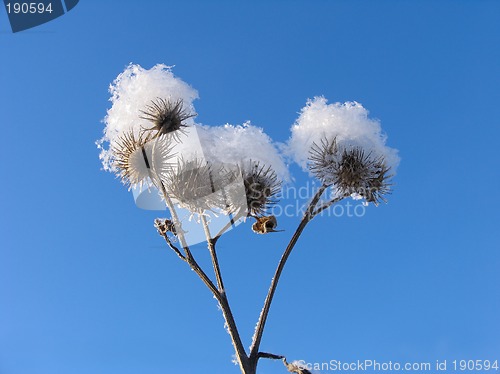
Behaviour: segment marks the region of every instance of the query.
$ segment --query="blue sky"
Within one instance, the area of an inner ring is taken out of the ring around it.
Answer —
[[[365,360],[423,362],[460,359],[500,360],[500,239],[498,231],[500,170],[499,166],[500,4],[494,1],[289,1],[218,2],[168,1],[120,2],[83,0],[69,14],[36,28],[12,35],[4,9],[0,10],[0,83],[1,167],[0,254],[0,374],[175,373],[238,373],[231,361],[233,351],[214,299],[199,280],[164,245],[151,223],[159,213],[137,210],[130,193],[109,173],[102,172],[95,141],[102,136],[102,120],[109,106],[108,84],[132,61],[148,68],[158,63],[176,66],[173,72],[198,90],[201,98],[195,102],[199,121],[210,126],[251,120],[279,142],[288,139],[290,126],[308,98],[322,94],[331,101],[359,100],[382,125],[389,138],[388,145],[399,149],[402,160],[388,205],[369,207],[363,217],[317,217],[305,231],[282,277],[261,349],[310,362]],[[299,217],[280,220],[284,233],[264,236],[253,235],[248,224],[240,226],[220,240],[219,253],[231,304],[247,347],[276,263]],[[259,373],[286,373],[281,363],[261,361]],[[297,187],[309,179],[295,166],[291,168]],[[194,251],[206,263],[206,250],[201,244]]]

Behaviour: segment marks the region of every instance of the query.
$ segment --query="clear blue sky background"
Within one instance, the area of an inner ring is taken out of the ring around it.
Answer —
[[[389,145],[399,149],[402,159],[389,205],[369,208],[363,218],[336,217],[316,219],[306,230],[283,275],[261,349],[312,362],[363,359],[434,362],[438,359],[500,359],[500,276],[499,197],[500,3],[495,1],[274,1],[197,2],[187,1],[84,1],[63,17],[31,30],[12,35],[4,8],[0,9],[0,123],[1,129],[0,164],[2,180],[0,187],[0,374],[81,374],[238,373],[231,361],[232,349],[215,301],[194,274],[163,245],[151,222],[160,213],[137,210],[131,195],[112,175],[101,171],[95,140],[101,137],[111,81],[132,61],[148,68],[159,62],[175,66],[174,73],[198,89],[201,99],[195,103],[201,123],[212,125],[250,120],[281,142],[288,139],[290,127],[307,98],[323,94],[332,101],[358,100],[378,119],[389,136]],[[279,222],[286,231],[272,236],[256,236],[247,223],[220,240],[220,257],[231,302],[247,347],[276,263],[299,217]],[[286,373],[280,362],[262,362],[260,373]],[[305,183],[308,177],[293,166],[297,186]],[[194,251],[205,261],[206,249],[199,245]]]

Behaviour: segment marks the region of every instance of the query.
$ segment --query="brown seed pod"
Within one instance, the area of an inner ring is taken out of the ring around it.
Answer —
[[[174,224],[170,219],[166,219],[156,218],[154,222],[155,227],[158,231],[159,234],[163,236],[167,235],[168,232],[170,232],[174,235],[178,235]]]
[[[269,215],[271,216],[255,217],[256,221],[252,226],[252,229],[255,233],[260,234],[266,234],[272,232],[280,232],[284,230],[276,230],[277,224],[277,220],[275,216],[273,215]]]

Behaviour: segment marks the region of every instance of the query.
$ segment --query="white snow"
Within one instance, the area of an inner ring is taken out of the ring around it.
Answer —
[[[205,155],[210,159],[225,163],[230,163],[243,165],[250,160],[260,162],[261,165],[271,166],[276,173],[279,179],[286,181],[289,180],[289,175],[288,170],[276,145],[268,135],[261,128],[251,125],[249,121],[241,125],[232,125],[228,124],[221,126],[203,126],[202,139],[202,143],[204,146]]]
[[[150,128],[151,124],[147,120],[141,119],[141,111],[154,100],[160,98],[174,101],[182,99],[185,110],[190,113],[195,113],[192,102],[198,98],[198,92],[171,72],[171,67],[161,64],[156,65],[149,70],[135,64],[130,64],[114,81],[110,86],[109,90],[111,94],[110,100],[112,105],[104,119],[105,126],[104,135],[97,143],[101,150],[100,156],[105,170],[115,171],[112,164],[112,156],[104,143],[112,144],[125,132],[132,129],[137,137],[142,128]],[[193,117],[185,121],[188,125],[194,123]]]
[[[382,131],[379,120],[368,118],[368,112],[359,102],[351,102],[327,104],[327,99],[323,97],[317,97],[308,101],[295,123],[291,128],[291,136],[284,148],[284,152],[303,168],[307,170],[309,151],[313,143],[320,144],[322,139],[326,137],[331,142],[335,137],[338,145],[342,147],[360,147],[376,157],[381,156],[385,158],[387,166],[392,167],[391,174],[393,174],[399,163],[399,157],[396,150],[385,145],[387,136]]]
[[[183,99],[184,108],[190,113],[196,113],[192,102],[198,98],[198,92],[171,72],[171,67],[159,64],[148,70],[138,65],[130,64],[115,80],[110,88],[112,106],[108,111],[104,121],[105,125],[104,136],[98,141],[98,145],[101,150],[100,156],[105,170],[116,172],[113,166],[113,156],[107,147],[117,140],[123,133],[132,129],[138,137],[141,129],[150,128],[151,124],[147,120],[141,119],[141,111],[154,100],[158,98],[174,100]],[[251,159],[272,167],[280,179],[289,180],[288,170],[276,145],[269,136],[264,133],[263,129],[252,125],[248,122],[240,125],[207,126],[195,123],[192,117],[184,122],[189,126],[186,131],[188,136],[181,136],[182,143],[174,148],[175,157],[168,161],[176,164],[176,157],[182,157],[188,159],[195,157],[203,157],[209,161],[214,161],[233,164],[241,164]]]
[[[249,122],[239,125],[208,126],[196,123],[192,117],[185,122],[190,128],[187,138],[183,137],[182,144],[175,148],[176,156],[168,161],[176,164],[176,157],[185,157],[183,149],[192,155],[197,152],[208,160],[239,165],[251,159],[272,167],[282,181],[289,181],[291,177],[283,159],[286,155],[307,171],[307,166],[310,148],[314,142],[320,143],[322,138],[327,137],[330,141],[336,138],[338,146],[359,146],[376,157],[381,156],[385,157],[387,166],[391,166],[393,175],[399,162],[398,151],[386,146],[386,136],[382,132],[379,120],[368,118],[368,112],[360,103],[352,102],[328,104],[324,97],[316,97],[308,102],[291,128],[291,136],[287,143],[278,148],[276,143],[259,127],[254,126]],[[148,121],[140,118],[147,105],[158,98],[176,101],[182,98],[185,111],[191,114],[196,113],[192,102],[198,98],[198,92],[185,82],[173,74],[171,67],[159,64],[148,70],[136,64],[130,64],[110,85],[111,101],[112,105],[104,119],[105,127],[103,136],[97,143],[104,169],[116,173],[110,147],[124,132],[132,130],[137,136],[142,129],[152,127]],[[190,139],[189,134],[193,130],[197,135]]]

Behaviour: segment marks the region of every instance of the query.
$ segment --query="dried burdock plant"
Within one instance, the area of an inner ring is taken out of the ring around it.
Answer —
[[[278,202],[277,196],[280,191],[281,183],[278,179],[276,174],[273,169],[269,166],[262,165],[258,162],[249,161],[241,167],[241,172],[244,184],[248,210],[248,215],[251,216],[257,217],[265,215],[270,208]]]
[[[120,80],[134,79],[134,88],[143,76],[144,89],[137,92],[149,92],[150,81],[170,82],[162,87],[163,97],[153,100],[145,107],[134,103],[130,95],[143,104],[143,94],[134,96],[136,92],[122,92],[122,85],[116,84],[113,98],[114,106],[106,118],[108,128],[104,140],[110,142],[110,149],[100,153],[105,168],[115,170],[124,184],[130,186],[151,182],[157,187],[170,214],[169,218],[157,218],[154,222],[155,227],[168,246],[205,284],[219,304],[235,353],[235,358],[242,374],[256,374],[259,359],[269,359],[282,361],[289,373],[306,374],[312,373],[297,361],[288,362],[285,356],[261,351],[261,343],[272,303],[283,271],[290,256],[307,225],[322,212],[347,197],[363,198],[369,203],[379,204],[390,191],[391,168],[398,167],[397,151],[385,146],[385,138],[377,121],[369,119],[366,110],[358,103],[351,103],[327,105],[326,99],[320,97],[309,101],[292,128],[292,136],[283,149],[304,169],[308,163],[310,171],[321,183],[302,210],[297,226],[286,244],[271,280],[249,349],[245,349],[230,306],[218,259],[216,247],[224,233],[246,218],[251,217],[255,219],[251,227],[256,234],[266,234],[277,231],[278,218],[269,211],[278,203],[282,180],[287,180],[286,166],[272,141],[261,129],[246,127],[224,127],[211,132],[200,127],[200,137],[196,140],[197,132],[186,128],[194,115],[189,110],[197,93],[161,66],[149,72],[135,68],[134,74],[121,75]],[[198,263],[190,245],[206,241],[213,271],[208,272]],[[186,221],[185,213],[177,207],[184,208],[199,219]],[[140,110],[142,119],[152,125],[144,129],[136,113]],[[184,97],[186,101],[165,99],[169,97]],[[200,233],[200,240],[191,240],[196,231]],[[219,213],[223,213],[222,219],[214,224]],[[171,87],[182,87],[177,93]],[[202,149],[209,144],[213,149]]]
[[[141,111],[142,115],[140,118],[150,121],[153,125],[151,128],[144,129],[144,131],[152,133],[156,135],[171,134],[177,141],[181,141],[181,135],[185,134],[184,128],[188,126],[184,123],[188,119],[196,116],[196,114],[187,112],[184,107],[182,99],[174,101],[168,99],[158,98],[152,101],[145,109]]]
[[[277,231],[277,218],[267,212],[278,200],[281,184],[273,168],[251,160],[243,165],[227,165],[198,158],[185,159],[179,155],[175,166],[167,162],[172,156],[169,133],[156,136],[146,132],[137,138],[133,133],[125,133],[113,146],[116,167],[122,180],[128,184],[135,184],[144,179],[150,178],[160,185],[167,206],[173,218],[155,219],[155,228],[178,257],[189,265],[211,291],[219,303],[235,350],[238,364],[243,374],[256,374],[258,361],[263,358],[281,360],[290,373],[310,374],[309,370],[296,362],[289,363],[284,356],[260,352],[260,345],[272,301],[281,275],[287,261],[301,234],[309,222],[322,211],[348,196],[361,197],[377,205],[390,190],[388,181],[390,169],[382,156],[378,157],[360,147],[339,145],[336,139],[324,139],[318,144],[314,143],[310,150],[310,170],[322,183],[310,201],[278,264],[257,323],[249,352],[245,350],[228,301],[216,252],[216,244],[222,235],[233,222],[232,218],[238,219],[246,215],[255,218],[252,229],[256,234],[266,234]],[[196,261],[185,239],[189,232],[182,229],[174,208],[175,203],[199,217],[198,223],[203,225],[215,275],[213,282]],[[210,231],[207,211],[222,212],[232,216],[229,224],[213,237]],[[330,187],[336,191],[335,198],[325,203],[320,199]],[[238,195],[243,199],[238,202]],[[176,243],[182,244],[177,248]]]
[[[373,202],[376,206],[382,201],[386,202],[384,195],[390,193],[389,172],[390,168],[386,166],[384,157],[380,156],[375,156],[370,152],[366,153],[364,149],[354,146],[345,147],[338,146],[336,138],[332,140],[322,139],[320,144],[314,143],[310,151],[310,170],[323,184],[329,186],[333,185],[337,190],[339,196],[358,196],[366,199],[367,202]]]

